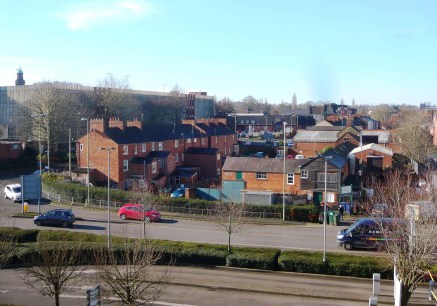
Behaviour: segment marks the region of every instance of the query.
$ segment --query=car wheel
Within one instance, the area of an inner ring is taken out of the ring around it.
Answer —
[[[123,220],[126,220],[126,215],[124,214],[120,214],[120,218]]]
[[[41,221],[39,220],[34,223],[38,226],[41,226]]]
[[[344,244],[344,249],[349,251],[353,249],[353,246],[351,242],[347,242],[345,243]]]
[[[67,228],[68,226],[68,222],[64,221],[61,223],[61,227],[63,228]]]

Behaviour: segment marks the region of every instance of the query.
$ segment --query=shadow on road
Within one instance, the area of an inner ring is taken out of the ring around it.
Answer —
[[[162,219],[158,222],[160,223],[171,224],[177,223],[178,221],[179,220],[171,219]]]
[[[99,226],[88,225],[78,224],[74,224],[74,229],[87,230],[105,230],[106,228],[107,227]]]

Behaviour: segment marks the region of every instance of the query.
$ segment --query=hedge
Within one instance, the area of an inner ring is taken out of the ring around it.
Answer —
[[[384,258],[378,257],[348,255],[337,253],[327,253],[325,264],[322,260],[323,253],[319,252],[299,251],[282,251],[278,249],[260,248],[247,248],[233,247],[230,253],[226,250],[228,246],[202,243],[170,241],[164,240],[149,240],[154,249],[161,253],[159,264],[167,264],[171,261],[178,265],[197,265],[222,266],[294,272],[372,278],[373,273],[380,273],[382,279],[392,279],[393,271]],[[0,228],[0,237],[11,237],[20,243],[13,256],[11,256],[10,264],[22,264],[27,262],[38,243],[44,243],[49,246],[55,247],[61,241],[69,243],[75,247],[79,241],[83,251],[81,259],[83,264],[92,264],[94,251],[106,248],[107,236],[88,233],[68,232],[60,230],[23,230],[15,228]],[[119,252],[126,239],[122,237],[112,237],[113,250]],[[432,266],[429,270],[437,272],[437,266]]]
[[[294,272],[308,273],[323,274],[343,276],[351,276],[356,277],[371,278],[374,273],[381,273],[381,278],[390,279],[393,275],[393,271],[383,259],[379,257],[353,256],[348,256],[343,254],[329,253],[327,254],[325,264],[322,260],[323,253],[319,252],[291,251],[286,251],[281,253],[278,259],[278,264],[281,270],[285,271]]]

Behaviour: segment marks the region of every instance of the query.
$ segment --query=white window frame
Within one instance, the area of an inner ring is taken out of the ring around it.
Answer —
[[[191,143],[191,138],[187,138],[187,143]]]
[[[218,144],[218,138],[219,137],[215,136],[215,143]]]
[[[217,160],[220,160],[220,154],[217,154]]]
[[[326,176],[327,178],[327,183],[337,183],[337,173],[330,173],[328,172]],[[320,182],[325,182],[325,173],[323,172],[318,172],[317,175],[317,181]]]
[[[151,151],[155,151],[155,142],[152,142],[152,146]]]
[[[308,170],[301,170],[301,178],[304,179],[308,179]]]
[[[123,148],[123,155],[128,155],[128,153],[129,149],[127,148],[129,148],[128,145],[124,145]]]
[[[157,162],[152,162],[152,173],[157,173]]]
[[[137,155],[138,153],[138,146],[139,145],[135,144],[135,149],[134,154]]]
[[[227,140],[227,136],[224,136],[224,141],[226,144]]]
[[[175,153],[175,162],[176,162],[180,161],[179,160],[178,161],[179,157],[178,153]]]
[[[162,142],[158,142],[158,150],[161,151],[163,150],[163,143]]]
[[[175,140],[175,148],[178,148],[179,146],[179,141],[177,140]]]
[[[142,146],[142,152],[146,152],[147,151],[147,147],[146,143],[143,143]]]
[[[328,203],[334,203],[335,201],[335,193],[333,192],[327,192],[326,199]]]
[[[290,185],[294,185],[294,173],[287,173],[287,184]]]
[[[267,172],[256,172],[256,179],[265,180],[267,179]]]
[[[196,143],[197,142],[197,138],[194,138],[194,143]]]
[[[123,171],[125,171],[125,172],[129,170],[129,167],[128,160],[123,160]]]

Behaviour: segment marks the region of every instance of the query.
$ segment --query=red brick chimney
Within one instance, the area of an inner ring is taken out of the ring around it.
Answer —
[[[100,119],[96,118],[98,119],[91,119],[89,123],[90,125],[90,131],[99,131],[103,133],[105,133],[106,127],[106,123],[105,125],[104,119]]]
[[[109,128],[118,128],[123,131],[124,131],[125,127],[126,127],[126,123],[118,118],[110,118],[109,123]]]
[[[136,118],[132,121],[127,121],[127,127],[136,127],[140,129],[142,129],[142,124],[140,120],[139,122]]]

